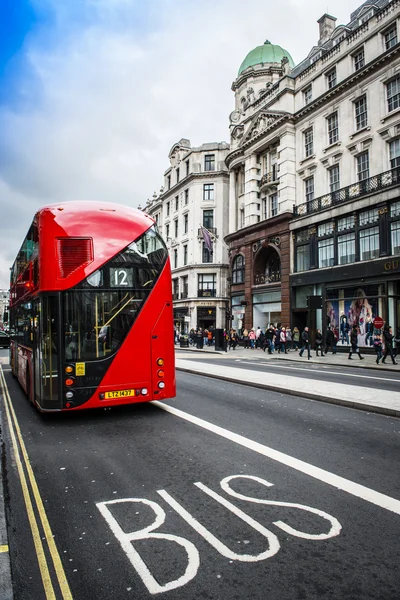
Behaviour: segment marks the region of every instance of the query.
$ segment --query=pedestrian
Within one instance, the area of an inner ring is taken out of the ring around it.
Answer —
[[[290,351],[292,348],[292,343],[293,339],[291,330],[292,329],[288,328],[286,330],[286,347],[287,351]]]
[[[377,356],[376,360],[376,364],[379,364],[380,359],[382,359],[382,342],[381,337],[378,333],[375,337],[373,344]]]
[[[256,331],[255,333],[254,329],[253,327],[249,333],[250,350],[251,349],[253,350],[255,347],[256,335]]]
[[[285,327],[282,327],[280,333],[280,351],[285,354],[287,353],[286,344],[286,331]]]
[[[208,346],[212,346],[213,344],[213,335],[212,330],[208,330],[207,335],[207,342]]]
[[[293,331],[293,337],[292,335],[294,348],[297,352],[298,351],[300,340],[300,332],[298,328],[294,326]]]
[[[358,326],[354,325],[351,332],[350,337],[350,342],[351,346],[349,354],[348,359],[352,359],[352,354],[354,353],[358,354],[360,360],[364,359],[359,350],[358,343]]]
[[[266,338],[268,343],[267,345],[268,349],[268,353],[271,354],[274,352],[274,336],[275,334],[273,326],[270,324],[267,330],[266,334]]]
[[[255,345],[256,349],[260,348],[261,346],[260,341],[260,337],[262,333],[262,331],[260,327],[258,327],[256,331],[256,338]]]
[[[385,347],[384,356],[383,354],[382,363],[384,364],[386,359],[389,354],[391,358],[394,365],[398,364],[395,360],[392,347],[393,339],[394,337],[392,333],[392,329],[389,325],[385,325],[383,332],[383,336]]]
[[[319,356],[319,352],[321,352],[321,356],[323,357],[324,356],[323,349],[323,337],[322,333],[320,329],[317,329],[316,336],[316,356]]]
[[[230,346],[234,351],[238,343],[238,338],[237,333],[235,329],[234,328],[231,332],[230,341]]]
[[[277,348],[279,354],[281,351],[281,342],[280,338],[281,330],[281,326],[280,326],[275,329],[274,341],[276,349]]]
[[[244,349],[249,349],[249,333],[246,327],[243,331],[243,337],[244,345]]]
[[[327,330],[326,337],[325,353],[327,354],[329,348],[333,349],[332,350],[332,354],[336,354],[337,351],[335,334],[331,327],[329,326]]]
[[[306,326],[303,331],[301,335],[302,342],[302,346],[300,349],[299,356],[302,357],[304,350],[307,349],[308,355],[308,359],[312,358],[310,350],[309,335],[309,328]]]

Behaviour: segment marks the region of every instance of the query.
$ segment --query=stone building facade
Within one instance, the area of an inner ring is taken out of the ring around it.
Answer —
[[[296,66],[285,49],[267,42],[251,51],[244,60],[232,87],[235,94],[235,108],[230,117],[230,150],[226,160],[229,171],[229,233],[226,239],[230,249],[231,283],[231,303],[235,327],[264,327],[269,323],[325,328],[329,324],[339,329],[343,319],[360,326],[360,344],[368,343],[372,320],[379,315],[396,329],[400,324],[399,284],[400,226],[399,183],[400,179],[400,1],[377,0],[365,3],[352,13],[348,24],[336,27],[336,18],[326,14],[319,20],[319,39],[305,60]]]
[[[225,328],[227,321],[227,312],[229,308],[228,279],[229,272],[228,249],[224,239],[228,232],[228,204],[229,176],[225,161],[229,148],[227,143],[206,143],[198,147],[191,147],[189,139],[182,139],[171,147],[169,155],[170,165],[164,174],[164,184],[159,193],[154,193],[153,198],[147,202],[144,210],[156,220],[161,234],[166,242],[171,260],[174,313],[175,326],[183,333],[187,333],[192,328]],[[211,243],[211,252],[203,233],[203,227],[209,232]]]

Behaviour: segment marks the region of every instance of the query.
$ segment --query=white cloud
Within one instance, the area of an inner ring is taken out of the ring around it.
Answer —
[[[195,2],[180,0],[149,0],[145,3],[131,0],[82,0],[66,4],[53,0],[37,0],[38,5],[53,5],[56,16],[52,31],[42,27],[28,36],[24,50],[28,59],[28,68],[21,72],[19,85],[28,102],[13,109],[0,107],[1,152],[0,177],[0,287],[8,287],[8,268],[20,245],[36,209],[47,203],[79,198],[107,200],[138,206],[162,186],[164,170],[168,167],[168,153],[172,145],[182,137],[189,138],[194,146],[211,141],[229,141],[228,116],[234,105],[233,93],[230,88],[242,60],[251,49],[268,39],[286,48],[299,63],[318,40],[317,20],[323,12],[319,1],[281,0],[280,4],[261,0],[227,0]],[[354,10],[360,3],[337,0],[334,10],[339,22],[349,21],[349,10]]]

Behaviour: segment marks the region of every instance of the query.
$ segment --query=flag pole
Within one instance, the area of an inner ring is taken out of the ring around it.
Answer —
[[[203,225],[200,225],[200,228],[206,230],[209,235],[211,238],[213,242],[218,242],[222,245],[227,249],[229,250],[229,246],[222,240],[219,239]]]

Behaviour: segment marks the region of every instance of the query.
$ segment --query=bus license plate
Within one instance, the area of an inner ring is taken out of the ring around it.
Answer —
[[[131,390],[121,390],[115,391],[105,392],[105,399],[113,399],[131,397],[135,396],[135,390],[129,389]]]

